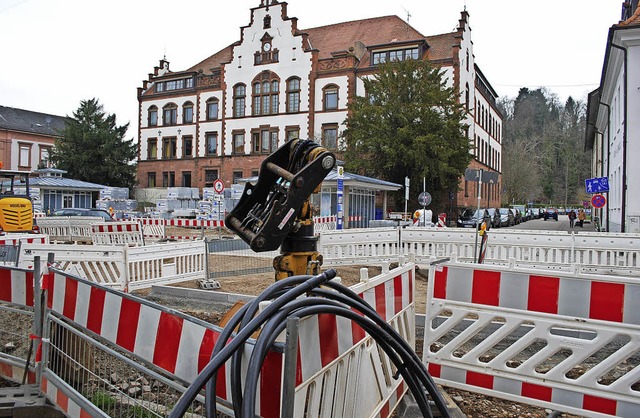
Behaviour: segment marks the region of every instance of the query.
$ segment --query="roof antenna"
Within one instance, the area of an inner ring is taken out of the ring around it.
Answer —
[[[403,8],[407,15],[407,20],[406,18],[407,23],[409,23],[411,15],[409,11],[405,8],[402,5],[401,7]]]

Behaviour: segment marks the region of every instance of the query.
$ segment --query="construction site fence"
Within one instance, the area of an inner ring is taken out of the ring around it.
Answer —
[[[429,271],[423,358],[432,376],[443,385],[587,417],[637,417],[640,410],[640,287],[637,278],[556,271],[552,273],[535,269],[448,262]]]
[[[42,274],[37,270],[41,260],[36,256],[34,271],[0,266],[0,307],[29,311],[35,306],[36,314],[23,316],[20,320],[35,348],[33,357],[25,350],[17,351],[13,357],[0,356],[0,375],[17,382],[23,367],[45,396],[69,417],[95,416],[165,416],[208,361],[222,328],[120,291],[91,282],[54,267],[56,260],[51,253]],[[340,318],[328,319],[331,315],[316,315],[298,321],[298,338],[293,341],[275,343],[262,366],[256,406],[257,413],[264,418],[281,417],[283,401],[292,406],[293,416],[323,417],[327,416],[374,417],[386,418],[390,416],[407,389],[402,380],[394,377],[397,371],[376,343],[358,327]],[[390,271],[387,264],[382,274],[371,278],[363,273],[361,283],[350,288],[367,302],[413,346],[415,342],[414,264],[401,259],[397,268]],[[231,382],[232,369],[229,360],[218,375],[217,400],[219,411],[232,415]],[[203,399],[200,395],[192,404],[188,416],[204,416]],[[285,364],[295,364],[295,385],[284,385]],[[242,352],[245,363],[252,352],[256,340],[248,340]],[[25,332],[4,337],[13,341],[24,340]],[[285,353],[291,353],[288,362]]]
[[[488,235],[484,263],[489,264],[507,265],[512,262],[517,265],[556,270],[568,270],[576,268],[584,272],[622,274],[634,274],[640,270],[640,234],[623,233],[540,231],[524,230],[492,231]],[[356,265],[383,262],[402,255],[415,254],[417,264],[427,264],[431,258],[455,257],[462,262],[474,262],[477,249],[475,231],[461,228],[422,228],[416,227],[396,228],[381,228],[353,229],[338,231],[322,231],[318,247],[323,257],[325,266],[352,264]]]
[[[208,270],[206,250],[204,241],[168,242],[132,247],[125,245],[42,244],[30,243],[22,244],[18,255],[17,266],[24,268],[32,268],[36,256],[45,262],[49,253],[55,253],[57,267],[64,271],[98,284],[126,291],[148,288],[155,284],[170,284],[193,280],[206,279]]]

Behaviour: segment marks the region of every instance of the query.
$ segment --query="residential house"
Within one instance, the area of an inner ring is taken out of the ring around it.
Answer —
[[[66,124],[67,118],[59,116],[4,106],[0,106],[0,159],[3,169],[26,171],[32,171],[38,168],[50,167],[49,155],[54,145],[55,139],[59,137]]]
[[[640,39],[640,9],[636,0],[622,2],[622,19],[609,29],[600,84],[598,88],[589,94],[587,114],[586,149],[592,151],[592,177],[606,177],[608,181],[609,191],[605,193],[606,203],[602,209],[594,209],[594,213],[605,230],[613,232],[640,232],[640,166],[634,159],[640,155],[640,119],[632,116],[640,114]]]

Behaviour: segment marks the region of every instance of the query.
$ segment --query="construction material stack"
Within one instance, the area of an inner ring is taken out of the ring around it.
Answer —
[[[198,203],[200,200],[199,188],[181,187],[169,187],[167,190],[167,198],[158,200],[157,203],[157,209],[161,214],[162,217],[169,218],[195,218],[198,207]]]
[[[114,217],[119,219],[124,218],[126,213],[134,211],[137,209],[137,201],[133,199],[129,199],[129,189],[120,187],[107,187],[100,190],[99,200],[96,201],[96,208],[106,210],[114,214]]]

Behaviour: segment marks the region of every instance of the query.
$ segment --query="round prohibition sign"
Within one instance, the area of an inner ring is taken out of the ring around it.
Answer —
[[[606,198],[604,195],[600,194],[595,194],[591,199],[591,203],[593,207],[598,209],[604,207],[606,203]]]
[[[224,184],[222,180],[218,179],[216,179],[213,184],[213,188],[216,193],[222,193],[224,190]]]

